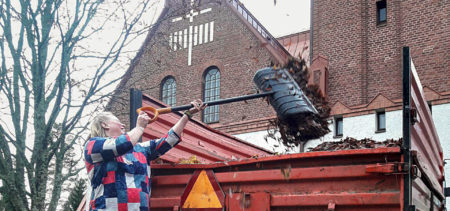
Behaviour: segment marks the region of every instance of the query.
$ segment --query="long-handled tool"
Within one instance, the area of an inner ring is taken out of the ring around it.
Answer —
[[[293,78],[290,75],[286,69],[281,69],[266,68],[258,70],[256,73],[253,80],[262,93],[217,100],[216,101],[204,102],[209,106],[218,105],[264,97],[268,97],[270,103],[277,113],[278,117],[281,119],[294,119],[301,115],[311,113],[317,114],[317,111],[309,100],[304,94]],[[152,112],[153,117],[150,122],[157,121],[158,115],[177,111],[181,111],[189,109],[193,107],[193,105],[184,105],[182,106],[162,108],[157,109],[152,107],[142,107],[137,110],[138,114],[142,111],[147,112]]]

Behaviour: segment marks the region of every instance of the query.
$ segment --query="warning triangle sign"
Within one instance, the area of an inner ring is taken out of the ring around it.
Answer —
[[[200,208],[203,210],[214,210],[223,208],[224,195],[217,182],[212,171],[210,170],[202,170],[200,171],[196,171],[190,180],[188,184],[182,197],[181,204],[182,210],[195,210],[195,208]]]

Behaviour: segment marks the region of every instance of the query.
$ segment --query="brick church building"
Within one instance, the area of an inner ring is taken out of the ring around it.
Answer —
[[[109,107],[124,123],[129,121],[129,88],[136,88],[169,106],[185,105],[197,97],[206,101],[256,93],[256,88],[252,81],[254,73],[259,69],[268,66],[285,64],[290,57],[302,57],[309,62],[311,72],[309,82],[318,84],[331,105],[330,128],[332,132],[319,140],[310,141],[306,148],[324,141],[338,140],[343,137],[368,138],[379,140],[402,137],[401,125],[402,77],[401,50],[403,46],[410,46],[414,63],[417,70],[439,134],[445,150],[446,143],[450,143],[450,135],[444,134],[450,127],[450,74],[449,67],[450,34],[448,19],[449,4],[442,0],[418,1],[385,0],[345,1],[311,0],[311,30],[276,38],[237,0],[205,0],[197,1],[167,0],[157,23],[150,33],[117,89]],[[258,145],[273,149],[263,139],[270,119],[276,118],[272,107],[262,100],[249,101],[209,107],[200,115],[194,117],[212,127]]]

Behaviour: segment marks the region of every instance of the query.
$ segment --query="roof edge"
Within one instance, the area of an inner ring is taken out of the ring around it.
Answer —
[[[291,56],[289,52],[278,42],[277,38],[273,37],[270,33],[252,14],[239,0],[230,0],[226,2],[227,6],[233,11],[241,22],[260,40],[262,44],[277,61],[280,64],[285,65],[288,61]],[[250,19],[253,22],[250,25]],[[241,11],[240,13],[239,8]]]
[[[307,30],[297,32],[285,35],[278,37],[275,38],[278,40],[283,39],[299,35],[304,34],[309,34],[310,30],[311,29],[307,29]]]

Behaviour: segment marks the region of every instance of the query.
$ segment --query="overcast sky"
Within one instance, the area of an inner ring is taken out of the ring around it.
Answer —
[[[310,0],[276,0],[276,4],[274,4],[274,0],[240,0],[244,5],[263,25],[274,37],[278,37],[290,34],[297,32],[308,30],[310,27]]]

